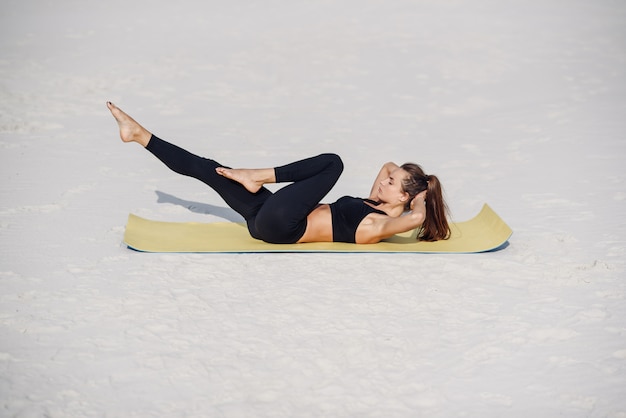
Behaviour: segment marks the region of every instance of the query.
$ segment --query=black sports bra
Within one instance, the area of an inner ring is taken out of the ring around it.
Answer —
[[[347,196],[343,196],[335,202],[329,205],[331,210],[333,238],[333,242],[341,242],[356,243],[355,238],[357,227],[366,216],[371,213],[377,213],[385,215],[387,214],[365,203],[366,202],[376,205],[380,203],[367,199],[358,198]]]

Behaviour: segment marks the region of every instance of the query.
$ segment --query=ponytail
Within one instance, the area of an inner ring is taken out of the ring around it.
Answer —
[[[427,191],[425,200],[426,216],[418,236],[418,240],[429,241],[434,241],[448,239],[450,236],[450,228],[447,220],[448,208],[444,200],[441,184],[438,178],[434,175],[426,175],[419,165],[411,163],[406,163],[400,167],[408,172],[409,176],[403,183],[403,190],[409,194],[410,198],[405,209],[408,210],[410,203],[416,195],[426,190]]]
[[[450,234],[450,228],[447,220],[448,208],[443,198],[442,188],[439,179],[434,175],[427,176],[427,191],[425,201],[426,205],[426,216],[419,235],[420,240],[429,241],[435,241],[449,238]]]

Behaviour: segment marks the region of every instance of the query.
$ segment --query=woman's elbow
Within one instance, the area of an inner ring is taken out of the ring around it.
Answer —
[[[421,227],[425,220],[425,213],[420,211],[421,212],[412,212],[410,216],[411,217],[412,225],[413,225],[411,229]]]

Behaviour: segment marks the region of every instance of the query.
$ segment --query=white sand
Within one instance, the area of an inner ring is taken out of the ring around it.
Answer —
[[[154,1],[4,0],[0,6],[0,368],[0,415],[26,417],[240,417],[255,416],[288,417],[451,417],[626,417],[626,2],[609,0],[343,1]],[[340,153],[347,169],[327,201],[345,194],[365,195],[382,162],[415,160],[443,180],[455,221],[470,218],[487,201],[515,230],[505,251],[476,255],[346,255],[340,254],[172,255],[135,253],[121,244],[127,212],[162,220],[194,221],[239,220],[214,193],[199,182],[173,174],[140,147],[119,142],[116,126],[104,104],[112,99],[159,136],[233,166],[272,166],[326,150]]]

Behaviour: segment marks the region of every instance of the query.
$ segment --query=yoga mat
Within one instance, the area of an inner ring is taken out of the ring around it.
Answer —
[[[416,241],[417,230],[397,235],[377,244],[357,244],[328,242],[324,243],[272,244],[251,238],[244,223],[222,222],[215,223],[179,222],[167,222],[148,220],[130,213],[124,237],[124,243],[131,249],[146,252],[222,253],[275,252],[333,252],[366,253],[473,253],[489,251],[504,248],[512,233],[511,229],[486,203],[480,212],[471,220],[451,224],[451,239],[432,242]]]

